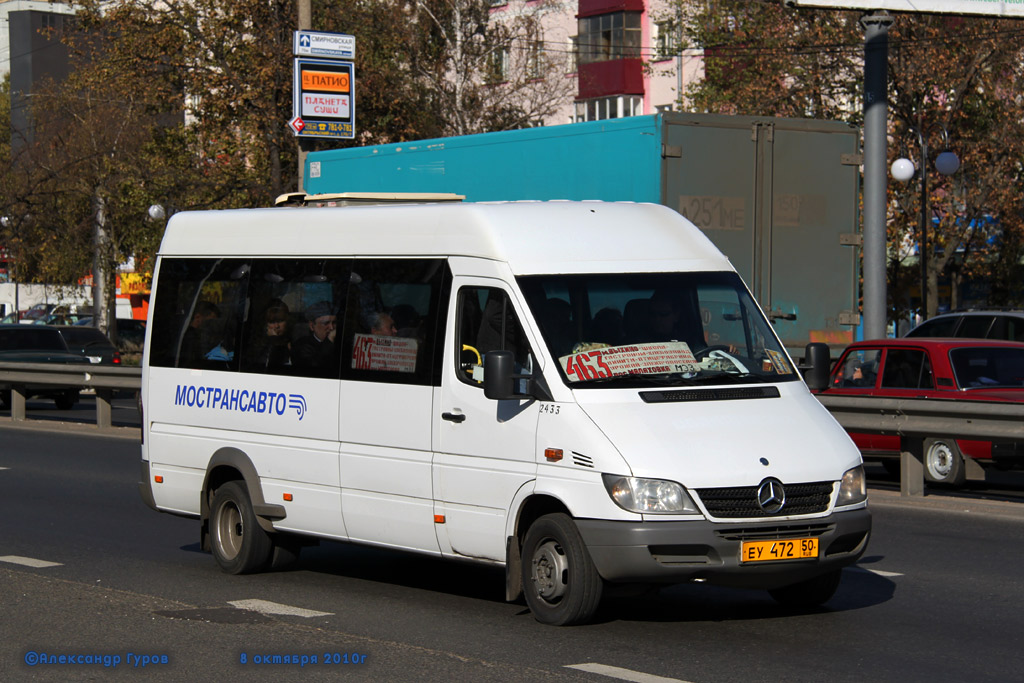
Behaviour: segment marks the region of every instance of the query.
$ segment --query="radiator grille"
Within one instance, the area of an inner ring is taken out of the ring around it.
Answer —
[[[833,482],[815,482],[817,483],[785,484],[786,501],[781,509],[773,514],[766,513],[757,502],[758,486],[697,489],[698,495],[711,516],[721,518],[751,518],[810,514],[823,512],[828,509],[833,489]]]

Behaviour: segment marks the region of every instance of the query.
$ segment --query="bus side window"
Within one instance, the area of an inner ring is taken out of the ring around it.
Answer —
[[[258,259],[254,261],[249,308],[243,342],[242,370],[246,372],[331,378],[337,379],[340,360],[340,336],[350,278],[351,259]]]
[[[150,363],[155,366],[234,371],[238,370],[241,329],[245,313],[250,266],[248,259],[166,259],[162,261],[158,282],[158,296],[154,315],[153,348],[150,354]]]
[[[371,258],[354,260],[342,339],[342,378],[351,380],[420,385],[440,385],[438,345],[443,348],[443,325],[438,324],[447,301],[451,278],[446,261],[442,259]]]

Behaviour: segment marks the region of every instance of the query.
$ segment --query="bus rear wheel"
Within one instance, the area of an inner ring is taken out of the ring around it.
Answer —
[[[240,482],[231,481],[216,489],[211,507],[210,527],[211,533],[211,546],[213,557],[224,572],[232,574],[241,574],[257,572],[266,568],[271,559],[273,544],[268,533],[261,528],[256,518],[246,488]]]

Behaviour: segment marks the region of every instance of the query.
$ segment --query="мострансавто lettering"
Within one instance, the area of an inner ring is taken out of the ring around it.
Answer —
[[[222,410],[264,414],[284,415],[287,410],[295,410],[300,421],[308,409],[304,396],[297,394],[288,394],[281,392],[273,392],[178,384],[175,391],[175,405],[216,410]]]

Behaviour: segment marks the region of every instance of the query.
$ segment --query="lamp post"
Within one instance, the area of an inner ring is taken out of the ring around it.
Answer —
[[[928,234],[929,210],[927,165],[928,161],[928,143],[926,135],[919,128],[911,128],[916,135],[920,151],[920,182],[921,188],[919,230],[919,250],[921,293],[921,320],[927,319],[928,291]],[[953,174],[959,169],[960,161],[955,153],[947,149],[939,154],[934,161],[936,170],[942,175],[949,176]],[[914,176],[915,168],[913,162],[905,158],[899,158],[892,163],[890,171],[894,179],[901,182],[907,182]],[[942,129],[944,143],[948,143],[948,132]]]

